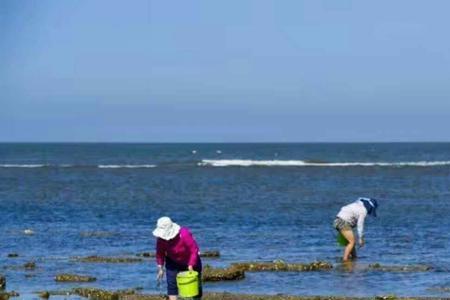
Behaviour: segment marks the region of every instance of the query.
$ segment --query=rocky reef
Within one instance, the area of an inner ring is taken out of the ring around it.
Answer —
[[[64,273],[66,274],[59,274],[55,276],[55,281],[60,282],[92,282],[96,281],[96,278],[95,277],[82,275],[70,274]]]
[[[227,268],[214,268],[209,265],[206,265],[203,269],[202,276],[202,280],[206,282],[229,281],[236,280],[240,280],[245,278],[245,272],[241,268],[237,268],[232,266]]]
[[[135,290],[110,291],[102,290],[103,289],[89,288],[74,288],[71,292],[71,294],[73,294],[91,299],[98,300],[111,300],[128,299],[132,299],[125,296],[127,296],[136,294]]]
[[[290,272],[299,272],[312,271],[329,270],[334,267],[329,263],[320,261],[309,263],[287,263],[281,260],[277,260],[272,262],[249,262],[235,263],[230,266],[245,271],[256,272],[261,271],[268,272],[266,271],[277,272],[287,271]]]

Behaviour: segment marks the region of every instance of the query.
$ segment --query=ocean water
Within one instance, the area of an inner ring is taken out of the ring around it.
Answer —
[[[367,296],[390,294],[414,296],[450,296],[436,288],[450,286],[450,143],[353,144],[0,144],[0,272],[7,277],[7,289],[19,291],[22,299],[38,298],[31,293],[40,290],[66,290],[80,285],[114,289],[142,287],[145,293],[159,293],[155,283],[156,268],[152,258],[138,264],[92,264],[75,262],[74,257],[93,255],[128,256],[154,250],[155,241],[151,233],[158,217],[168,215],[179,224],[191,228],[202,250],[220,250],[221,258],[204,260],[204,264],[226,266],[233,262],[254,260],[269,261],[280,259],[290,262],[328,261],[334,264],[333,271],[298,273],[247,273],[244,281],[205,283],[205,290],[263,294],[328,295]],[[346,268],[339,262],[343,250],[335,243],[335,232],[331,225],[340,207],[360,196],[379,198],[378,218],[369,217],[366,222],[366,243],[352,269]],[[367,265],[375,262],[388,265],[425,264],[434,267],[428,272],[394,273],[367,271]],[[96,276],[98,281],[88,284],[64,284],[54,282],[54,276],[59,273],[74,273]],[[19,267],[29,261],[35,261],[38,267],[31,272]],[[7,258],[8,253],[19,253],[19,258]],[[34,235],[23,234],[26,229],[32,230]]]

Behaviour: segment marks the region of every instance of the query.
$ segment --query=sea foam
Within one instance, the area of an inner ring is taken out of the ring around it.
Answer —
[[[45,167],[48,165],[42,164],[0,164],[0,168],[40,168]]]
[[[312,162],[301,160],[244,160],[240,159],[218,160],[211,160],[205,159],[198,163],[199,166],[224,167],[249,167],[253,166],[264,167],[271,167],[275,166],[286,167],[361,167],[420,167],[443,166],[447,166],[450,165],[450,161],[427,161],[405,162]]]
[[[114,168],[112,169],[121,168],[153,168],[158,166],[151,164],[142,164],[132,165],[128,164],[124,165],[112,165],[114,164],[108,165],[83,165],[61,164],[8,164],[0,164],[0,168],[106,168]]]
[[[150,164],[143,164],[139,165],[98,165],[98,168],[114,168],[112,169],[121,168],[152,168],[156,167],[156,165]]]

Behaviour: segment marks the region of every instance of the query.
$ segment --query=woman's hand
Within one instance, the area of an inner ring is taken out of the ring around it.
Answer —
[[[194,266],[189,265],[188,268],[189,271],[192,272],[194,270],[193,267]]]
[[[164,271],[162,266],[158,266],[157,280],[162,280],[164,275]]]

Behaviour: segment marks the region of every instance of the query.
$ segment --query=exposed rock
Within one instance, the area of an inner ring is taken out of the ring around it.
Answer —
[[[96,278],[91,276],[78,275],[72,274],[60,274],[55,277],[55,281],[60,282],[92,282],[96,281]]]
[[[246,271],[278,271],[301,272],[310,271],[329,270],[333,268],[333,267],[330,263],[318,261],[307,264],[301,263],[287,263],[281,260],[278,260],[273,262],[253,262],[235,263],[231,266]]]
[[[26,269],[24,270],[34,270],[36,267],[36,263],[33,261],[31,261],[26,263],[22,266]]]
[[[19,256],[17,253],[10,253],[6,256],[9,258],[15,258]]]
[[[5,277],[2,275],[0,275],[0,290],[4,290],[6,287],[6,277]]]
[[[93,256],[89,256],[87,257],[79,257],[75,258],[76,260],[80,262],[93,263],[136,263],[143,262],[143,259],[139,258],[131,257],[109,257]]]
[[[208,265],[207,265],[203,268],[202,275],[202,280],[206,282],[207,281],[221,281],[240,280],[245,278],[245,273],[243,269],[235,267],[221,268],[214,268]]]
[[[6,292],[1,292],[0,290],[0,300],[7,300],[11,298],[12,297],[18,297],[20,296],[19,293],[15,292],[16,291]]]
[[[376,295],[375,300],[394,300],[398,299],[398,297],[394,295],[388,295],[384,296],[377,296]]]
[[[216,250],[212,250],[208,251],[205,251],[200,253],[201,258],[202,257],[209,258],[216,257],[220,257],[220,252]]]
[[[155,257],[155,253],[153,252],[145,252],[137,254],[137,256],[142,257]]]
[[[93,288],[73,288],[72,293],[80,296],[90,298],[88,299],[105,300],[118,300],[123,298],[124,296],[136,294],[134,290],[113,291],[109,291]]]
[[[39,297],[44,298],[42,299],[46,299],[50,298],[50,293],[48,291],[44,291],[39,293]]]

